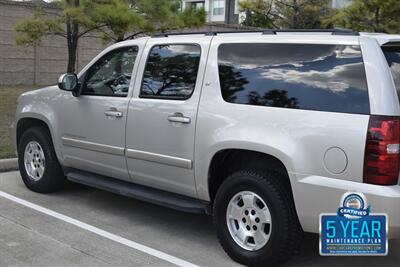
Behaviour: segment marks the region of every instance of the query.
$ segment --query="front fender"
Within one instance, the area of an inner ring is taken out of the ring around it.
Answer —
[[[57,142],[57,124],[58,122],[57,115],[54,109],[55,103],[54,96],[59,94],[59,90],[54,90],[54,86],[38,90],[29,92],[22,94],[19,98],[13,127],[12,128],[12,133],[13,143],[17,149],[17,139],[18,129],[21,125],[22,120],[31,119],[39,120],[47,125],[53,142],[57,157],[60,158],[59,151],[59,142]]]

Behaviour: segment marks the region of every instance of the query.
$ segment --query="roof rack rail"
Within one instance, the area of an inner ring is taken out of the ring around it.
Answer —
[[[220,31],[210,31],[206,32],[202,31],[196,32],[186,32],[166,33],[162,33],[153,35],[152,37],[165,37],[177,35],[191,35],[202,34],[208,36],[215,36],[219,34],[232,33],[259,33],[267,35],[271,34],[276,34],[282,32],[291,33],[289,32],[298,33],[330,33],[333,35],[347,35],[360,36],[359,32],[354,31],[347,29],[340,29],[337,28],[333,29],[271,29],[249,30],[242,30]]]
[[[335,29],[267,29],[263,31],[263,34],[275,34],[281,32],[290,32],[297,33],[295,32],[306,33],[330,33],[333,35],[357,35],[355,36],[361,35],[357,32],[349,29],[333,28]]]
[[[171,35],[194,35],[203,34],[207,36],[214,36],[218,34],[231,33],[261,33],[265,30],[260,29],[262,30],[237,30],[217,31],[203,31],[185,32],[165,33],[161,33],[153,35],[152,37],[167,37]]]

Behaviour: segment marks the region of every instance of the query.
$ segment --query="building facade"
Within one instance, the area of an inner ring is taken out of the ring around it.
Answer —
[[[199,8],[204,8],[207,12],[207,22],[223,23],[234,24],[239,24],[239,8],[238,4],[239,0],[182,0],[182,8],[192,7]]]

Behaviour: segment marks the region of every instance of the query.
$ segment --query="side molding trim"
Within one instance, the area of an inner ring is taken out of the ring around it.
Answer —
[[[142,151],[130,149],[126,149],[126,156],[129,158],[136,159],[153,162],[168,165],[174,166],[182,168],[191,169],[192,167],[192,161],[187,159],[180,158],[166,155],[154,153]]]
[[[98,152],[115,155],[124,156],[124,148],[120,147],[113,146],[100,144],[87,141],[80,140],[64,137],[62,137],[62,144],[66,146],[74,147]]]
[[[96,143],[87,141],[70,138],[62,137],[62,144],[66,146],[74,147],[82,149],[104,153],[109,154],[121,156],[125,155],[129,158],[136,159],[158,163],[166,165],[174,166],[187,169],[192,169],[192,160],[176,157],[160,154],[131,149],[126,149],[126,153],[124,148]]]

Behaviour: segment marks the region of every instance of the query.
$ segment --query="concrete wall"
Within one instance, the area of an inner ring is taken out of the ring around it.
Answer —
[[[46,85],[55,84],[61,74],[66,72],[67,66],[67,47],[66,38],[54,36],[47,36],[39,47],[23,47],[15,45],[15,36],[14,27],[17,22],[24,20],[33,16],[35,10],[38,5],[27,2],[18,2],[6,0],[0,0],[0,85],[8,85],[31,84]],[[79,44],[77,66],[78,71],[82,68],[105,47],[99,38],[92,36],[80,38]],[[253,29],[248,27],[241,27],[238,25],[231,25],[220,23],[210,23],[199,29],[192,29],[189,31],[218,31]],[[58,11],[47,4],[45,7],[54,13]]]
[[[60,74],[66,72],[67,62],[67,48],[66,39],[62,37],[50,36],[46,37],[40,47],[23,47],[15,45],[15,33],[13,29],[16,23],[33,16],[35,8],[34,4],[2,0],[0,0],[0,85],[33,84],[46,85],[51,84],[55,84]],[[79,44],[77,68],[79,70],[104,48],[100,39],[95,37],[86,37],[81,39]]]

